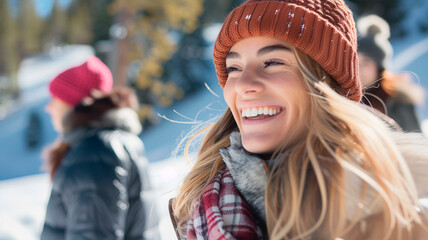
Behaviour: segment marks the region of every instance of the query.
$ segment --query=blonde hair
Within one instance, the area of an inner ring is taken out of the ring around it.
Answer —
[[[316,235],[318,239],[332,239],[345,236],[355,229],[365,216],[364,209],[375,209],[376,203],[380,207],[383,229],[376,229],[386,239],[399,228],[409,232],[414,223],[422,225],[422,219],[414,206],[419,206],[415,184],[404,160],[391,138],[387,125],[358,103],[349,100],[338,94],[340,86],[317,63],[300,50],[293,49],[309,94],[311,103],[308,132],[306,136],[291,148],[285,146],[275,152],[274,156],[275,162],[270,172],[265,194],[266,223],[270,239],[306,239]],[[219,148],[229,146],[229,134],[237,127],[229,108],[215,124],[212,124],[201,145],[196,162],[185,179],[174,204],[174,213],[178,221],[178,231],[184,234],[186,225],[194,209],[194,205],[200,198],[205,188],[217,173],[225,167],[219,152]],[[361,185],[361,192],[353,195],[347,194],[350,180]],[[288,153],[286,159],[280,154],[285,151]],[[374,232],[368,232],[365,237],[370,236]],[[348,208],[357,204],[361,207]]]

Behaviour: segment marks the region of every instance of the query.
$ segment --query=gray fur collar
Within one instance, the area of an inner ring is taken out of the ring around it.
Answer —
[[[230,146],[226,148],[221,148],[220,153],[228,169],[231,173],[234,183],[241,194],[251,207],[259,219],[266,222],[265,211],[265,190],[268,178],[268,174],[265,169],[261,158],[256,155],[249,152],[244,149],[241,142],[241,136],[239,132],[233,132],[230,136]],[[392,136],[396,143],[400,152],[406,161],[415,183],[420,198],[428,198],[428,140],[423,134],[414,133],[392,132]],[[362,212],[360,219],[380,212],[382,208],[380,203],[373,204],[369,207],[369,203],[373,203],[375,194],[373,189],[368,189],[364,203],[356,202],[351,199],[358,199],[362,190],[362,182],[359,178],[348,175],[346,186],[347,203],[348,215],[348,219],[352,219],[353,215],[357,208],[361,208]]]
[[[265,212],[265,199],[264,195],[267,182],[268,176],[261,159],[256,155],[252,154],[244,149],[241,142],[241,136],[239,132],[232,132],[230,136],[230,141],[231,145],[229,147],[220,149],[220,153],[228,169],[231,173],[235,185],[241,194],[251,207],[259,219],[266,223]]]
[[[88,135],[101,129],[108,128],[120,129],[134,134],[138,134],[142,131],[142,127],[140,122],[138,116],[135,111],[129,108],[115,108],[117,109],[112,109],[103,114],[100,118],[91,120],[87,125],[73,129],[72,130],[71,125],[64,124],[64,133],[63,140],[68,143],[72,145],[77,142],[82,138]],[[65,124],[68,121],[64,121]]]

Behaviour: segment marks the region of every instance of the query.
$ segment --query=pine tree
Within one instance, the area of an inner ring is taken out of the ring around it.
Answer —
[[[20,60],[31,54],[38,52],[42,49],[42,22],[36,13],[33,0],[19,0],[19,9],[17,25],[18,25],[18,49]]]
[[[9,1],[5,0],[0,0],[0,57],[0,71],[0,75],[4,75],[8,76],[14,73],[17,69],[18,62],[16,53],[14,45],[15,45],[16,37],[15,25],[14,20],[10,14],[10,10]]]
[[[205,0],[204,3],[204,8],[205,10],[203,14],[203,22],[204,24],[215,23],[222,23],[226,17],[229,12],[240,4],[244,2],[246,0]]]
[[[110,11],[117,16],[117,26],[125,28],[126,35],[123,39],[119,39],[120,45],[129,51],[123,56],[121,62],[124,66],[128,66],[131,61],[138,61],[140,65],[139,69],[133,77],[142,103],[140,113],[141,120],[147,120],[153,123],[156,119],[153,110],[153,105],[167,106],[171,105],[173,101],[183,96],[183,90],[178,87],[176,83],[168,79],[162,78],[165,74],[163,69],[165,62],[171,59],[178,48],[178,43],[181,37],[196,30],[199,25],[199,18],[203,11],[203,0],[177,0],[173,1],[167,0],[146,1],[136,0],[115,0],[110,7]],[[120,77],[127,77],[123,75]]]
[[[111,2],[114,0],[99,0],[95,1],[91,1],[91,10],[93,22],[93,29],[92,27],[93,37],[92,42],[94,45],[99,41],[107,40],[110,38],[109,31],[110,28],[113,23],[113,17],[108,13],[107,8]]]
[[[205,59],[204,52],[207,47],[207,43],[202,34],[205,27],[215,23],[221,23],[232,9],[240,4],[244,0],[205,0],[203,4],[203,12],[197,20],[200,24],[196,30],[189,34],[184,34],[180,39],[179,48],[172,58],[164,64],[165,71],[164,79],[171,79],[183,89],[186,94],[190,94],[196,91],[203,86],[204,80],[206,77],[206,73],[210,71],[213,66],[211,59]]]
[[[44,33],[44,43],[50,45],[57,45],[63,43],[65,40],[65,36],[67,20],[66,10],[62,9],[58,1],[59,0],[55,0],[50,14],[46,21]]]
[[[93,22],[92,18],[90,5],[90,1],[84,0],[76,0],[71,3],[68,10],[69,14],[68,23],[66,37],[68,43],[73,44],[88,44],[92,43],[93,34],[92,29],[93,31]]]
[[[406,18],[407,12],[400,6],[401,0],[349,0],[350,4],[354,6],[352,9],[356,14],[358,16],[371,14],[375,14],[381,17],[387,21],[390,25],[391,33],[391,38],[398,37],[402,37],[406,35],[406,30],[401,27],[400,22]]]
[[[13,18],[10,14],[10,8],[8,0],[0,0],[0,68],[0,108],[12,96],[16,94],[19,91],[16,75],[18,68],[19,62],[18,57],[18,53],[16,47],[16,30],[15,23]]]

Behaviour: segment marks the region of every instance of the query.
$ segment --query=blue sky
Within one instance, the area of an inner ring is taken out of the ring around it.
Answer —
[[[49,15],[53,4],[54,2],[54,0],[33,0],[35,4],[37,13],[42,16],[45,17]],[[67,6],[70,2],[72,0],[59,0],[59,2],[61,5],[62,6]]]
[[[47,17],[50,14],[52,6],[54,2],[54,0],[33,0],[34,3],[36,8],[36,12],[41,16],[43,17]],[[66,6],[73,0],[59,0],[61,6]],[[14,8],[19,1],[20,0],[8,0],[11,2],[11,7]]]

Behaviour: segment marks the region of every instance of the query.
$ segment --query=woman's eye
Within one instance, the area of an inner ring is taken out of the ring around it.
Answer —
[[[270,60],[272,61],[268,61],[264,62],[264,66],[265,68],[271,66],[280,65],[284,65],[285,63],[281,61],[275,60]]]
[[[239,69],[235,67],[226,67],[226,69],[228,74],[235,71],[239,71]]]

